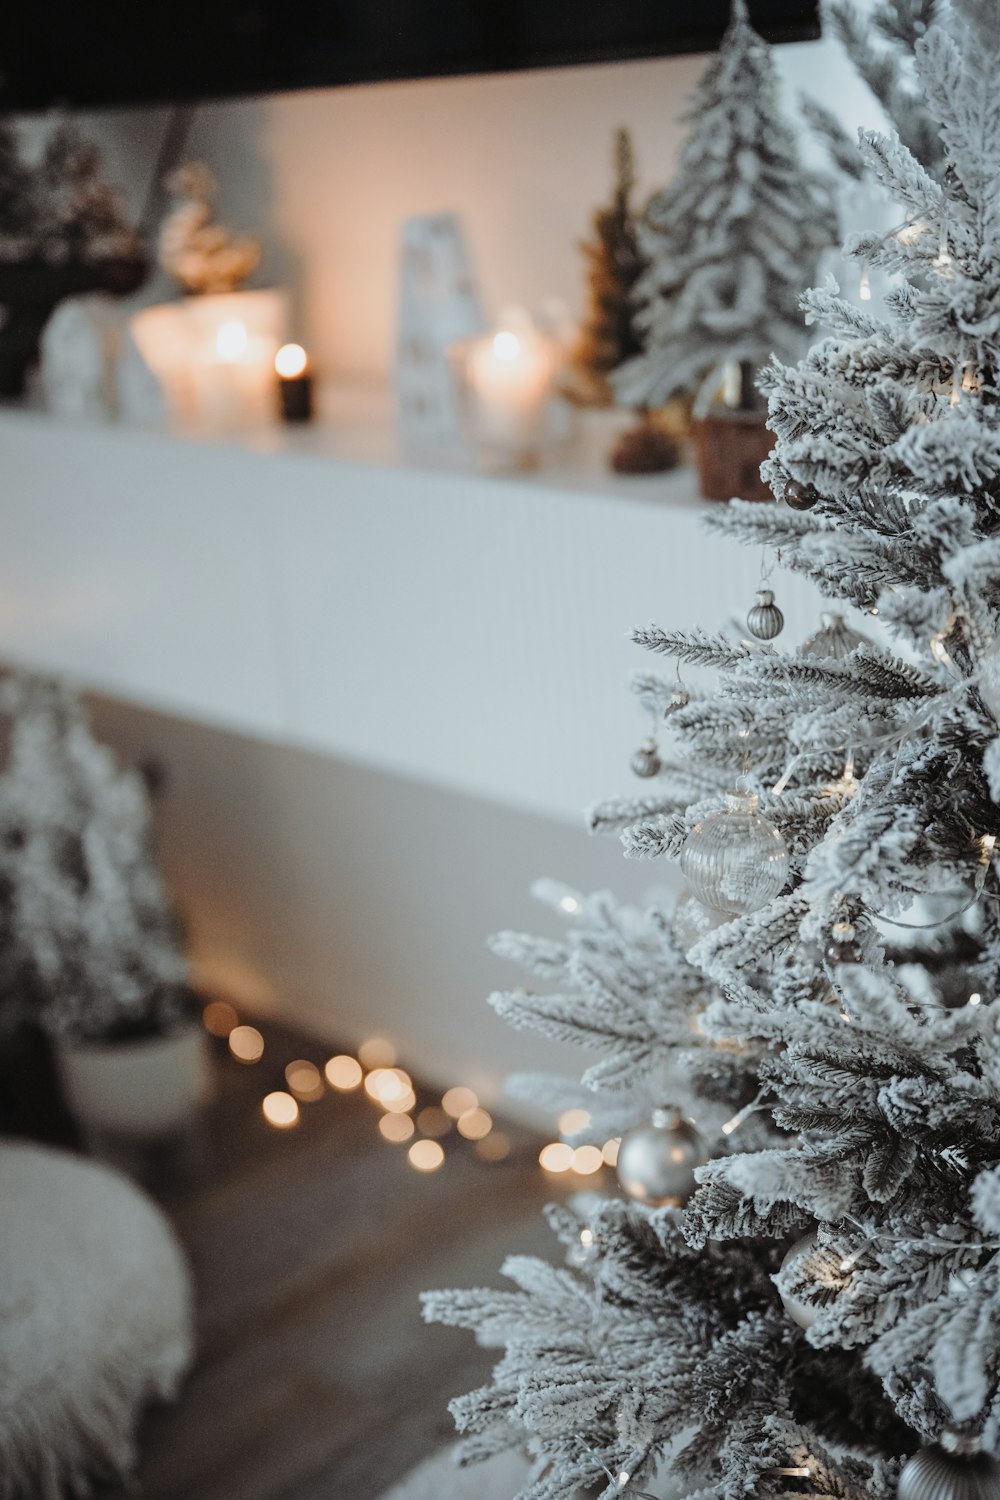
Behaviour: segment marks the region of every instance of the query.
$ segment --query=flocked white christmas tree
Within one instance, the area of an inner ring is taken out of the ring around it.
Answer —
[[[915,48],[920,88],[948,161],[939,181],[892,135],[863,134],[863,157],[899,207],[895,230],[857,242],[855,256],[897,278],[878,319],[825,290],[808,294],[809,314],[831,332],[795,367],[774,361],[766,376],[776,448],[766,469],[782,506],[733,505],[712,524],[745,542],[780,548],[782,561],[885,626],[885,645],[833,623],[799,651],[652,626],[634,633],[649,650],[719,672],[715,691],[679,693],[670,678],[643,672],[635,684],[644,704],[667,714],[684,752],[639,799],[594,808],[593,826],[619,829],[631,857],[679,859],[701,899],[640,912],[544,887],[553,904],[572,914],[563,940],[504,934],[496,946],[534,973],[533,987],[494,999],[511,1021],[603,1054],[578,1085],[542,1080],[536,1098],[586,1104],[593,1117],[581,1140],[621,1131],[624,1197],[550,1214],[568,1254],[564,1269],[521,1256],[504,1267],[516,1288],[428,1294],[428,1317],[473,1328],[482,1343],[504,1351],[489,1385],[452,1405],[469,1461],[518,1444],[535,1458],[520,1500],[571,1500],[578,1485],[606,1497],[649,1491],[668,1471],[672,1491],[725,1500],[747,1495],[867,1500],[995,1500],[1000,1488],[1000,1123],[1000,735],[1000,31],[995,0],[953,0],[947,27],[933,27]],[[675,1102],[698,1122],[696,1135],[678,1114],[652,1112]]]
[[[836,239],[836,222],[828,182],[801,164],[792,125],[780,110],[774,64],[768,47],[749,25],[744,0],[734,0],[731,22],[719,50],[699,84],[686,117],[691,126],[675,181],[651,199],[639,228],[640,245],[649,266],[634,288],[644,351],[612,377],[619,400],[626,405],[659,407],[677,392],[698,393],[701,408],[712,398],[728,362],[758,367],[775,351],[787,358],[797,356],[806,346],[798,296],[813,277],[819,253]]]
[[[0,1017],[6,1024],[29,1021],[76,1041],[163,1032],[186,1013],[186,968],[165,887],[154,856],[147,796],[139,774],[119,768],[111,751],[92,737],[80,701],[57,681],[26,674],[6,679],[0,693],[0,711],[10,722],[8,757],[0,778],[0,905],[5,936]]]

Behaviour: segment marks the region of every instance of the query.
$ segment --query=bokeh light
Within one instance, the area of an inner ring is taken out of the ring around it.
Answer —
[[[424,1172],[430,1172],[438,1169],[444,1161],[444,1150],[437,1141],[424,1139],[416,1141],[409,1149],[408,1156],[411,1165],[417,1170]]]
[[[205,1030],[215,1037],[227,1038],[235,1027],[239,1025],[239,1018],[235,1009],[231,1004],[221,1001],[212,1001],[205,1006],[202,1015],[202,1020]]]
[[[459,1086],[447,1090],[441,1100],[443,1109],[453,1118],[458,1119],[461,1115],[477,1108],[479,1103],[478,1096],[471,1088]]]
[[[360,1063],[351,1055],[339,1054],[327,1060],[324,1071],[327,1081],[332,1088],[342,1091],[347,1091],[358,1087],[363,1079],[363,1070]]]
[[[498,1162],[507,1158],[510,1154],[512,1147],[510,1139],[504,1132],[495,1130],[475,1143],[476,1154],[483,1160],[490,1162]]]
[[[467,1139],[477,1141],[488,1135],[492,1129],[492,1118],[488,1112],[481,1108],[475,1108],[462,1113],[457,1122],[457,1128],[460,1134]]]
[[[234,1058],[243,1063],[250,1064],[258,1062],[264,1053],[264,1038],[258,1029],[248,1025],[239,1025],[230,1032],[228,1038],[229,1049]]]
[[[382,1106],[387,1112],[396,1113],[411,1113],[416,1106],[416,1095],[412,1089],[408,1089],[405,1093],[396,1098],[387,1101],[383,1101]]]
[[[583,1175],[589,1175],[600,1170],[605,1163],[601,1149],[592,1145],[585,1145],[576,1148],[573,1152],[572,1169],[577,1173]]]
[[[262,1111],[267,1122],[275,1128],[286,1129],[295,1125],[299,1118],[299,1109],[294,1097],[283,1091],[275,1091],[266,1095],[262,1102]]]
[[[417,1124],[421,1132],[426,1136],[435,1137],[446,1135],[452,1127],[453,1120],[443,1109],[437,1106],[427,1106],[420,1111],[417,1117]]]
[[[367,1039],[358,1049],[358,1058],[365,1069],[373,1069],[392,1066],[396,1062],[397,1052],[393,1043],[386,1038],[377,1036]]]
[[[561,1135],[572,1135],[587,1128],[591,1120],[591,1115],[588,1110],[581,1108],[572,1108],[564,1111],[559,1115],[558,1125]]]
[[[613,1168],[617,1165],[618,1155],[621,1142],[621,1137],[614,1137],[605,1142],[601,1152],[604,1162]]]
[[[547,1172],[560,1173],[570,1170],[573,1164],[574,1152],[572,1147],[560,1142],[556,1142],[545,1145],[539,1155],[539,1163]]]
[[[366,1076],[364,1086],[369,1097],[387,1107],[412,1092],[412,1081],[405,1071],[399,1068],[381,1067],[373,1070]]]
[[[401,1143],[410,1139],[415,1131],[414,1121],[406,1114],[384,1114],[379,1121],[379,1129],[382,1136],[388,1141],[395,1143]]]
[[[285,378],[296,378],[305,372],[308,362],[306,351],[300,344],[290,343],[280,347],[275,357],[275,370],[278,375]]]
[[[298,1059],[288,1064],[285,1069],[285,1079],[289,1090],[297,1099],[308,1102],[313,1102],[321,1098],[324,1093],[323,1080],[319,1070],[310,1060]]]

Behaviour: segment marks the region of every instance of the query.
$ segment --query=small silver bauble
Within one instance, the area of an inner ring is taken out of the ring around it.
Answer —
[[[664,713],[664,718],[669,717],[673,713],[687,706],[690,702],[690,694],[685,688],[677,687],[672,692]]]
[[[813,1305],[803,1302],[791,1294],[778,1290],[783,1306],[794,1323],[806,1330],[815,1322],[819,1309]],[[786,1253],[781,1264],[782,1270],[815,1251],[817,1243],[816,1233],[810,1233],[793,1244]]]
[[[653,738],[643,743],[632,757],[630,764],[634,774],[642,778],[650,778],[658,774],[661,768],[661,763],[656,742]]]
[[[681,869],[695,897],[711,909],[736,915],[743,915],[762,909],[782,890],[788,877],[789,859],[787,847],[781,833],[757,811],[756,796],[735,795],[726,797],[726,808],[705,818],[690,831],[681,856]]]
[[[976,684],[984,705],[996,721],[1000,724],[1000,635],[979,658],[976,676]]]
[[[776,637],[784,627],[784,615],[774,602],[774,594],[770,589],[762,588],[756,593],[755,602],[747,615],[747,627],[750,633],[759,640],[768,641]]]
[[[897,1490],[898,1500],[1000,1500],[1000,1465],[993,1456],[980,1450],[976,1442],[945,1431],[940,1443],[921,1448],[906,1462],[900,1473]]]
[[[628,1197],[652,1207],[683,1207],[696,1189],[695,1169],[710,1159],[704,1141],[692,1122],[676,1106],[668,1105],[654,1110],[650,1121],[627,1132],[622,1136],[617,1159],[617,1178]]]
[[[859,645],[871,643],[869,637],[847,625],[841,613],[825,612],[821,614],[821,628],[803,642],[799,654],[803,656],[839,660],[844,658]]]
[[[831,930],[830,939],[824,951],[827,961],[832,964],[861,962],[863,957],[862,951],[857,939],[857,930],[852,922],[841,920],[834,923]]]

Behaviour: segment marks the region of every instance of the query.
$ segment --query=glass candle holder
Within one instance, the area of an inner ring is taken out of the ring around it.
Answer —
[[[452,346],[464,433],[484,467],[514,470],[536,468],[553,444],[554,430],[552,416],[559,351],[554,339],[536,329],[527,313],[508,309],[497,328],[486,335]]]
[[[235,431],[272,424],[276,418],[275,357],[286,336],[287,302],[285,291],[273,288],[193,297],[140,310],[132,319],[131,329],[137,347],[162,387],[171,424],[182,430],[207,433]]]

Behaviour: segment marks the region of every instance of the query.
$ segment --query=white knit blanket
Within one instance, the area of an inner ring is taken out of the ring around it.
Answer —
[[[191,1301],[187,1270],[174,1236],[159,1210],[129,1181],[108,1169],[70,1155],[29,1143],[0,1143],[0,1500],[54,1500],[85,1485],[95,1475],[121,1477],[132,1467],[134,1426],[146,1400],[172,1395],[191,1355]]]

